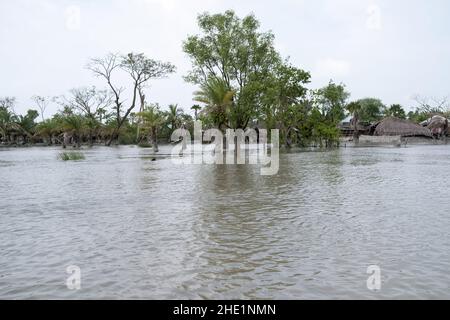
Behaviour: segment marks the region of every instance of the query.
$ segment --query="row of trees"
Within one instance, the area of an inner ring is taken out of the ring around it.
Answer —
[[[183,50],[190,57],[193,68],[185,80],[200,87],[194,99],[204,104],[205,108],[201,114],[201,119],[209,125],[222,129],[245,129],[251,126],[257,126],[280,129],[281,142],[288,146],[294,143],[302,145],[318,145],[333,146],[339,142],[339,125],[348,115],[352,115],[354,124],[361,122],[373,123],[386,116],[392,116],[420,121],[427,118],[434,113],[441,113],[446,110],[441,102],[439,108],[433,108],[418,99],[420,108],[416,112],[412,112],[407,115],[403,107],[397,104],[387,107],[379,99],[369,98],[356,101],[349,101],[350,95],[344,84],[337,84],[332,81],[325,87],[315,90],[306,89],[311,77],[309,73],[291,64],[288,59],[283,59],[274,46],[274,35],[270,32],[259,32],[260,24],[254,16],[250,15],[241,19],[232,11],[227,11],[223,14],[203,14],[198,17],[198,24],[202,33],[188,37],[183,46]]]
[[[89,145],[96,143],[108,143],[117,132],[118,122],[114,110],[111,110],[111,97],[106,90],[98,90],[94,87],[86,87],[71,90],[69,96],[56,97],[52,99],[37,96],[33,98],[39,111],[31,109],[24,115],[17,115],[14,111],[15,98],[0,98],[0,139],[4,144],[21,144],[37,142],[48,144],[79,145],[84,142]],[[287,105],[283,111],[267,108],[262,115],[247,126],[264,126],[282,129],[285,144],[289,146],[295,143],[306,145],[313,143],[331,145],[339,140],[339,130],[337,125],[346,115],[352,115],[354,123],[372,123],[388,116],[392,116],[417,122],[423,121],[435,114],[442,114],[448,116],[442,103],[431,108],[430,99],[417,98],[423,103],[416,111],[406,114],[402,106],[398,105],[385,106],[379,99],[369,98],[347,103],[348,94],[343,85],[337,85],[332,82],[320,90],[310,91],[305,100],[292,105]],[[147,143],[157,146],[158,139],[168,140],[174,129],[182,127],[192,129],[194,119],[199,119],[208,127],[218,127],[223,130],[230,127],[228,123],[228,112],[233,96],[231,91],[224,92],[220,83],[209,86],[195,93],[195,100],[207,106],[203,109],[197,104],[191,108],[195,114],[194,118],[187,114],[177,105],[169,105],[167,111],[163,111],[158,104],[145,105],[138,113],[132,112],[121,125],[118,136],[118,143],[124,144]],[[48,120],[42,116],[51,100],[61,105],[61,110]]]
[[[192,69],[184,79],[198,87],[193,99],[199,104],[192,106],[196,119],[202,120],[204,126],[218,128],[222,130],[261,127],[280,130],[281,142],[288,146],[293,144],[331,146],[338,144],[340,131],[338,126],[348,115],[352,116],[355,125],[361,122],[372,123],[386,116],[405,117],[417,122],[423,121],[433,114],[445,112],[448,106],[443,102],[431,104],[429,100],[417,98],[420,109],[407,114],[401,105],[385,106],[379,99],[369,98],[350,102],[350,95],[344,84],[331,81],[327,86],[315,90],[307,88],[311,77],[310,73],[295,66],[287,59],[283,59],[274,46],[274,35],[270,32],[261,32],[258,20],[252,14],[240,19],[232,10],[221,14],[202,13],[197,19],[201,34],[189,36],[183,44],[183,50],[191,60]],[[41,123],[34,122],[39,116],[39,111],[31,110],[25,115],[19,117],[13,112],[14,98],[1,99],[0,112],[0,137],[4,143],[10,143],[19,138],[23,143],[41,139],[47,143],[75,144],[100,142],[110,145],[115,141],[122,143],[139,143],[146,139],[157,148],[158,138],[169,137],[173,130],[182,126],[191,129],[193,119],[176,106],[170,106],[169,111],[163,112],[159,106],[148,104],[145,94],[150,80],[166,77],[176,70],[171,63],[150,59],[142,54],[131,53],[127,55],[110,54],[103,58],[92,59],[87,67],[96,76],[103,80],[107,89],[102,91],[92,87],[71,90],[69,95],[53,99],[60,107],[60,111],[49,120],[43,116],[50,99],[37,96],[33,98],[36,108],[40,110]],[[131,83],[128,89],[128,100],[124,98],[125,89],[117,84],[118,72],[126,73]]]
[[[10,145],[17,145],[33,143],[43,143],[48,145],[59,144],[64,146],[71,145],[78,147],[83,143],[91,146],[95,143],[108,144],[114,136],[118,137],[117,142],[121,144],[145,144],[150,143],[157,144],[157,138],[169,139],[174,128],[184,126],[189,129],[193,127],[193,118],[187,114],[177,105],[170,105],[167,111],[162,111],[159,105],[146,105],[142,111],[137,113],[131,112],[121,125],[119,131],[117,119],[114,113],[106,108],[107,98],[105,91],[99,91],[95,87],[75,89],[71,91],[72,97],[58,97],[53,100],[61,104],[61,110],[48,119],[42,118],[38,121],[40,113],[36,110],[28,110],[25,115],[17,115],[14,111],[14,98],[0,98],[0,139],[2,143]],[[50,100],[40,97],[42,101],[48,102]]]
[[[148,132],[148,113],[157,113],[163,128],[166,123],[170,126],[178,122],[180,118],[189,123],[190,117],[186,115],[176,106],[170,106],[168,112],[162,112],[158,106],[147,106],[145,95],[145,90],[150,80],[162,78],[174,72],[176,67],[171,64],[147,58],[142,54],[131,53],[127,55],[109,54],[103,58],[92,59],[86,67],[96,76],[103,79],[108,89],[104,90],[98,90],[94,87],[84,87],[71,90],[68,96],[55,97],[51,99],[38,96],[33,97],[36,106],[41,112],[42,120],[39,124],[35,122],[39,115],[37,110],[29,110],[26,116],[16,116],[14,110],[15,98],[3,98],[0,102],[0,120],[2,128],[0,136],[3,143],[26,143],[39,141],[49,144],[59,143],[63,145],[73,144],[79,147],[84,141],[91,145],[95,142],[101,142],[108,146],[115,141],[119,143],[140,143]],[[126,100],[124,96],[125,88],[119,86],[117,81],[119,72],[126,73],[131,81],[131,100]],[[50,101],[58,103],[61,110],[50,119],[44,119],[44,113]],[[139,112],[133,112],[139,104]]]

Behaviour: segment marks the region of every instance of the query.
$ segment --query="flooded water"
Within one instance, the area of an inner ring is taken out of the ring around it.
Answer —
[[[134,147],[106,148],[101,147],[83,151],[87,159],[77,162],[64,162],[57,159],[59,148],[0,149],[0,299],[325,299],[401,299],[450,299],[450,146],[412,146],[407,148],[342,149],[325,152],[294,152],[281,154],[279,175],[261,177],[258,166],[176,165],[167,157],[152,159],[151,150]],[[69,275],[65,269],[73,264],[81,269],[81,290],[69,290],[65,283]],[[381,290],[372,292],[367,286],[367,267],[377,265],[381,270]],[[169,153],[168,147],[161,147],[161,153]]]

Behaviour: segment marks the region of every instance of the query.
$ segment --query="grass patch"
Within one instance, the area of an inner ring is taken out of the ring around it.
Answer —
[[[79,152],[63,152],[59,154],[59,159],[65,161],[75,161],[84,160],[85,158],[84,154],[83,154]]]

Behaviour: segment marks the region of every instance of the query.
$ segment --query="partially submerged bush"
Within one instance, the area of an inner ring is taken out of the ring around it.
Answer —
[[[138,147],[143,148],[152,148],[152,144],[151,144],[147,142],[142,142],[138,144]]]
[[[59,154],[59,159],[65,161],[75,161],[84,160],[85,158],[84,154],[83,154],[79,152],[63,152]]]

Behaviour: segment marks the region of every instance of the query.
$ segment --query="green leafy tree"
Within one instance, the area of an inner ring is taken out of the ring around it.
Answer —
[[[272,33],[259,31],[260,24],[254,16],[250,15],[240,19],[233,11],[229,10],[222,14],[215,14],[203,13],[198,18],[198,24],[201,30],[201,35],[189,36],[183,45],[183,50],[190,57],[192,64],[192,71],[187,75],[186,80],[201,86],[201,91],[210,90],[210,86],[220,86],[221,93],[234,92],[230,105],[227,106],[227,111],[222,108],[215,108],[219,113],[215,118],[215,122],[227,127],[245,129],[252,118],[257,115],[257,107],[260,103],[261,89],[267,78],[281,59],[273,46],[274,37]],[[226,98],[223,94],[221,98]]]
[[[334,124],[330,122],[318,107],[313,107],[307,119],[307,127],[309,128],[310,132],[309,136],[314,146],[327,147],[331,147],[338,144],[339,138],[340,133],[338,127]]]
[[[9,144],[11,141],[11,133],[14,128],[14,124],[17,120],[13,110],[15,102],[15,98],[9,97],[0,98],[0,139]]]
[[[317,107],[321,112],[325,119],[329,122],[336,125],[345,118],[345,109],[347,100],[350,95],[345,89],[345,85],[341,84],[336,84],[332,81],[325,87],[314,91],[314,102]]]
[[[378,121],[382,119],[385,112],[386,107],[385,106],[380,99],[372,98],[364,98],[366,99],[361,99],[357,101],[361,106],[360,119],[360,121],[365,122],[372,123]]]
[[[338,127],[339,123],[345,118],[347,101],[350,95],[346,90],[344,84],[335,84],[332,80],[326,87],[313,91],[313,95],[312,99],[313,107],[312,115],[310,120],[313,128],[314,134],[312,135],[316,141],[319,139],[324,139],[326,147],[330,147],[339,143],[339,137],[340,133]],[[319,145],[322,145],[321,140]]]
[[[269,128],[279,128],[281,132],[282,143],[289,147],[292,145],[291,135],[299,141],[300,133],[299,128],[305,119],[303,104],[308,90],[305,86],[310,81],[310,74],[301,69],[294,67],[287,60],[283,63],[279,63],[271,74],[266,80],[263,88],[261,88],[262,96],[261,101],[260,120]]]
[[[408,112],[407,117],[407,119],[413,122],[418,123],[424,122],[430,118],[430,114],[427,112],[423,112],[422,110],[416,109],[417,110]]]
[[[397,104],[392,104],[388,109],[387,108],[385,113],[386,115],[387,116],[394,117],[402,119],[406,119],[406,113],[404,109],[401,105]]]
[[[146,131],[148,135],[149,142],[151,142],[154,152],[158,152],[158,134],[166,120],[158,105],[148,105],[144,110],[144,111],[139,113],[139,115],[143,120],[143,125],[144,131]]]

